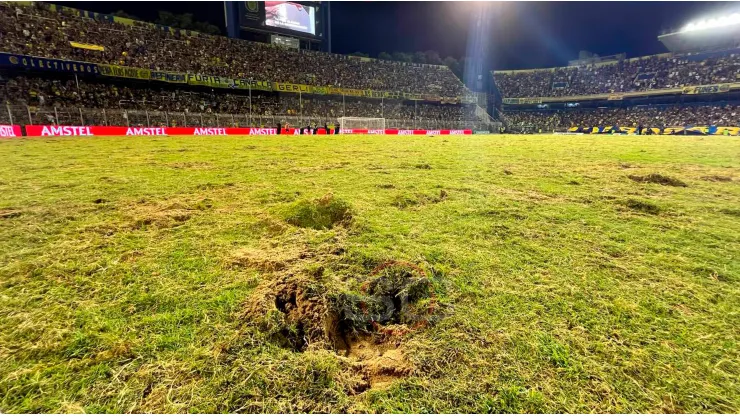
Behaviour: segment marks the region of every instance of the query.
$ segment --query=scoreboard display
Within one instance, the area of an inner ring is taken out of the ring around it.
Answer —
[[[320,13],[321,3],[317,2],[266,1],[261,2],[255,1],[241,1],[239,5],[240,26],[246,30],[255,29],[267,32],[314,38],[323,38],[323,24]]]

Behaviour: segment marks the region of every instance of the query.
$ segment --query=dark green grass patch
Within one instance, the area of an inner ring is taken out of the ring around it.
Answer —
[[[653,215],[657,215],[661,212],[661,208],[657,205],[651,202],[647,201],[639,200],[630,198],[624,202],[625,206],[633,210],[642,212]]]
[[[628,175],[628,178],[636,182],[653,183],[662,185],[666,186],[681,187],[687,187],[686,183],[678,179],[671,177],[659,174],[654,173],[645,176],[633,175]]]
[[[290,224],[300,227],[318,229],[330,229],[339,224],[347,224],[352,218],[351,208],[348,203],[329,194],[321,198],[313,200],[302,200],[286,208],[283,212],[284,219]]]

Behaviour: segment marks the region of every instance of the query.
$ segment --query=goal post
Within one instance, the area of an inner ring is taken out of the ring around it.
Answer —
[[[356,129],[379,130],[385,130],[385,118],[376,118],[354,117],[340,117],[338,120],[340,125],[340,129]]]

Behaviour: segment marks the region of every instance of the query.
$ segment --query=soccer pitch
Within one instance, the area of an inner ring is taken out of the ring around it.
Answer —
[[[740,290],[740,139],[732,137],[550,136],[363,136],[115,137],[0,140],[0,412],[740,412]],[[382,304],[389,294],[404,303]]]

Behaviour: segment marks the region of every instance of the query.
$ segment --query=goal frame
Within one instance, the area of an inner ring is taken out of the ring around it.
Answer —
[[[358,117],[339,117],[338,120],[341,130],[385,130],[386,126],[386,118]]]

